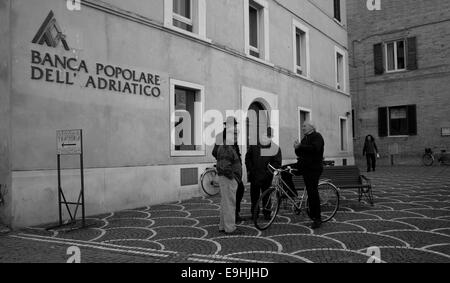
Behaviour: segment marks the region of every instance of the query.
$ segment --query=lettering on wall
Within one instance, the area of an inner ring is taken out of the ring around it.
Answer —
[[[71,86],[77,84],[81,87],[95,89],[103,90],[125,94],[141,95],[151,97],[159,97],[161,94],[161,78],[159,75],[113,65],[97,62],[89,67],[86,61],[73,55],[68,56],[31,50],[31,64],[30,75],[32,80],[42,80],[50,83],[61,84]],[[35,36],[32,42],[41,45],[46,45],[53,48],[57,48],[61,43],[66,51],[70,50],[69,45],[56,20],[52,11],[51,11]]]

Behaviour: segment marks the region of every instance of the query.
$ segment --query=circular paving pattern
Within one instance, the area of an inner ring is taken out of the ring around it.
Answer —
[[[365,175],[372,179],[375,205],[371,206],[364,201],[358,202],[357,189],[341,190],[341,204],[340,209],[333,219],[315,230],[309,228],[310,219],[305,214],[295,215],[289,210],[282,209],[276,221],[269,229],[262,231],[256,229],[250,218],[250,195],[247,187],[241,207],[241,214],[246,220],[238,224],[238,232],[231,235],[219,232],[220,196],[211,197],[205,196],[174,203],[149,206],[88,217],[89,228],[70,231],[63,230],[47,231],[41,227],[23,229],[23,233],[32,236],[51,239],[67,239],[87,242],[92,245],[111,245],[151,252],[168,252],[186,260],[191,257],[200,257],[207,262],[367,262],[370,258],[369,247],[379,247],[381,262],[450,262],[450,168],[431,167],[393,168],[386,167]]]

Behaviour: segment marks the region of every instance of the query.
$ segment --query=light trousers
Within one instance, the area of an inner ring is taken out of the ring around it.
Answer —
[[[235,219],[236,199],[236,195],[238,184],[235,179],[229,179],[224,176],[219,176],[219,182],[221,197],[220,215],[219,230],[223,230],[228,233],[233,232],[236,228]]]

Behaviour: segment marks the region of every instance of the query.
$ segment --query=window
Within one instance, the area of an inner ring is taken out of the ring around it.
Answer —
[[[408,135],[408,126],[407,107],[403,106],[399,107],[393,107],[389,108],[389,134],[393,136],[400,135]]]
[[[337,21],[341,22],[341,9],[340,0],[334,0],[334,17]]]
[[[305,121],[310,121],[311,119],[311,111],[308,109],[303,108],[299,107],[298,109],[299,117],[299,140],[301,140],[303,138],[304,134],[302,128],[303,125]]]
[[[164,23],[165,27],[170,28],[177,31],[209,42],[210,40],[206,39],[206,0],[164,0]]]
[[[309,77],[309,60],[310,62],[309,53],[309,29],[305,26],[298,22],[299,21],[293,20],[293,41],[294,51],[293,55],[294,61],[294,72],[299,75]]]
[[[388,72],[392,71],[396,71],[405,70],[406,66],[406,55],[405,42],[404,40],[401,40],[397,41],[389,42],[385,44],[386,64],[386,69]]]
[[[245,25],[245,52],[252,57],[262,59],[269,62],[269,34],[268,21],[269,17],[268,12],[268,5],[266,0],[245,0],[244,5],[246,10],[244,23]]]
[[[259,49],[259,26],[259,13],[258,8],[254,8],[256,7],[250,5],[249,8],[249,35],[250,51],[250,55],[254,56],[259,58],[260,54]]]
[[[191,32],[193,31],[193,22],[191,17],[192,13],[191,8],[191,0],[173,0],[173,26],[175,26]]]
[[[343,92],[346,90],[346,84],[345,79],[346,81],[345,70],[345,52],[341,49],[337,47],[335,49],[335,71],[336,79],[335,77],[336,83],[336,88],[339,90]]]
[[[347,151],[348,149],[348,142],[347,118],[340,117],[340,150],[343,151]]]
[[[170,80],[170,89],[171,103],[170,107],[171,111],[171,139],[172,143],[171,152],[172,156],[195,155],[199,155],[204,154],[204,148],[202,136],[203,132],[202,119],[204,95],[204,87],[202,86],[186,82],[175,80]]]
[[[355,111],[353,108],[351,113],[352,119],[352,137],[355,138]]]
[[[417,135],[417,126],[416,109],[416,105],[406,105],[402,106],[384,107],[378,109],[379,121],[379,137],[390,136],[400,136]]]
[[[386,72],[393,72],[407,70],[414,70],[418,69],[417,58],[417,48],[416,37],[411,37],[409,38],[403,39],[381,43],[374,44],[374,65],[375,75],[380,75]]]

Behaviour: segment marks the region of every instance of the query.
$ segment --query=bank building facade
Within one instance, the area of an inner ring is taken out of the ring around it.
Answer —
[[[301,137],[301,124],[306,120],[313,120],[325,141],[325,159],[334,160],[336,165],[354,164],[352,139],[351,104],[349,85],[345,1],[301,0],[102,0],[71,1],[61,0],[2,0],[0,4],[0,95],[0,180],[1,188],[0,221],[15,228],[53,222],[58,219],[58,189],[57,152],[80,144],[80,139],[65,143],[57,138],[61,130],[81,129],[86,210],[86,216],[108,212],[176,201],[203,195],[197,180],[204,169],[216,163],[211,154],[212,145],[206,141],[207,128],[214,122],[221,127],[222,122],[209,118],[218,112],[225,118],[227,109],[244,114],[238,117],[242,154],[246,152],[247,137],[250,128],[274,128],[275,139],[281,148],[284,164],[296,160],[292,142]],[[77,155],[61,155],[61,185],[68,200],[77,200],[80,186],[80,161]],[[181,138],[175,127],[185,113],[190,117],[191,145],[179,145],[173,141]],[[254,122],[249,122],[245,114],[249,109],[264,113]]]

